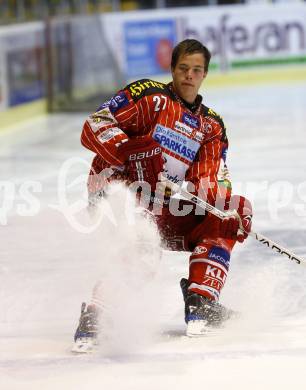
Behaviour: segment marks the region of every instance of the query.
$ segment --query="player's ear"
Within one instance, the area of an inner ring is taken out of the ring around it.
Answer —
[[[208,73],[208,71],[204,71],[203,80],[205,79]]]

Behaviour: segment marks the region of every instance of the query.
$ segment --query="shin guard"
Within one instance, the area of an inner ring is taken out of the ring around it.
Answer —
[[[225,248],[206,241],[205,243],[201,243],[197,245],[190,257],[189,270],[189,285],[188,290],[196,293],[215,301],[219,300],[220,293],[226,281],[230,259],[230,252]]]

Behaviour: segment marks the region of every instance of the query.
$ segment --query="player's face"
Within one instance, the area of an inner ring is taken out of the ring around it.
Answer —
[[[189,103],[193,103],[198,93],[200,87],[207,73],[204,69],[205,65],[205,60],[203,54],[199,53],[196,53],[188,55],[181,55],[178,60],[176,66],[172,70],[173,84],[175,92],[183,99]]]

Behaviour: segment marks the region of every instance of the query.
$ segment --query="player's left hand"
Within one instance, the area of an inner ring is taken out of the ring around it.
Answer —
[[[230,210],[236,210],[238,214],[237,216],[231,216],[226,218],[221,221],[220,226],[220,237],[236,240],[242,243],[247,237],[251,230],[252,222],[252,206],[249,200],[242,196],[236,195],[232,195],[230,203]],[[241,224],[242,230],[240,227]]]

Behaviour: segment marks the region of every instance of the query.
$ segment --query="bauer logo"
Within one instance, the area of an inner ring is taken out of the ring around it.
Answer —
[[[219,247],[213,246],[210,251],[208,255],[208,257],[209,259],[221,264],[227,269],[228,269],[229,265],[230,257],[229,253],[224,249]]]
[[[182,120],[182,122],[193,128],[198,129],[200,125],[199,119],[198,118],[187,113],[183,113]]]
[[[149,151],[130,154],[129,159],[129,161],[138,161],[140,160],[152,158],[152,157],[162,153],[162,151],[160,147],[159,146]]]
[[[123,92],[121,92],[115,96],[111,99],[109,104],[109,108],[112,113],[114,113],[121,108],[127,105],[128,105],[129,102],[127,97],[125,93]]]
[[[164,127],[158,124],[155,129],[153,134],[153,138],[165,149],[176,154],[177,155],[190,162],[193,162],[200,145],[199,143],[189,138],[184,135],[179,133],[172,129]]]

